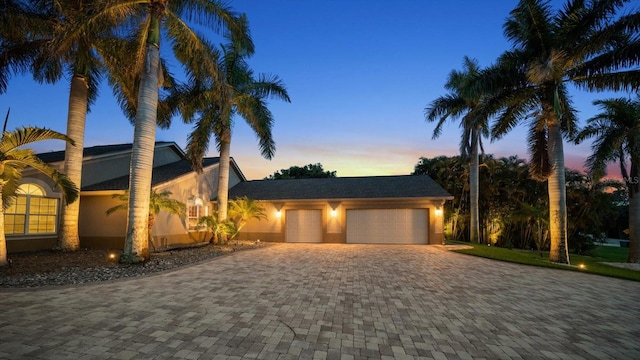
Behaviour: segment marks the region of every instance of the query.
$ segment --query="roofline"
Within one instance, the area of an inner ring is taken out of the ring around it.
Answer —
[[[171,183],[183,178],[187,176],[191,176],[195,174],[197,175],[199,174],[192,169],[188,172],[178,176],[172,178],[162,182],[160,182],[154,185],[152,185],[152,189],[157,189],[158,187],[165,186]],[[218,162],[207,166],[203,167],[203,172],[204,172],[206,168],[207,170],[213,167],[218,166],[218,168],[220,164],[218,160]]]
[[[230,161],[233,165],[240,176],[241,180],[241,182],[246,182],[248,181],[245,176],[240,169],[240,168],[233,157],[230,157]]]
[[[339,201],[351,201],[355,200],[378,201],[395,201],[404,200],[402,201],[411,200],[453,200],[455,196],[430,196],[428,197],[396,197],[374,198],[320,198],[298,199],[255,199],[256,201],[275,202],[300,201],[326,201],[330,202]]]
[[[84,148],[90,148],[98,146],[112,146],[127,145],[131,145],[131,149],[126,150],[116,151],[95,155],[83,156],[82,161],[97,159],[125,154],[132,153],[133,149],[133,143],[121,143],[123,144],[101,145],[87,146]],[[186,157],[185,153],[175,141],[156,141],[154,145],[154,151],[158,148],[168,147],[172,146],[178,150],[178,155],[182,158]],[[50,165],[63,163],[66,160],[63,158],[62,160],[49,162]],[[55,152],[64,152],[67,150],[59,150]]]
[[[99,196],[114,195],[118,195],[122,194],[122,192],[127,190],[83,190],[85,191],[80,191],[80,196]]]

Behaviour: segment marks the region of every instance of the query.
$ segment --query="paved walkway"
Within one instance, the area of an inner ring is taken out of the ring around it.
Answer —
[[[148,277],[107,283],[26,291],[0,291],[0,358],[5,359],[429,359],[640,359],[640,283],[572,272],[515,265],[462,255],[430,246],[323,245],[283,244],[258,250],[242,252],[176,271]]]

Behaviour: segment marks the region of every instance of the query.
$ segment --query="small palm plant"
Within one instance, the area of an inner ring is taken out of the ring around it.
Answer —
[[[73,143],[72,139],[65,135],[45,128],[23,127],[12,131],[3,131],[0,141],[0,191],[2,195],[0,199],[0,266],[7,265],[7,251],[4,227],[4,211],[13,200],[16,194],[24,168],[30,167],[42,173],[55,182],[63,192],[66,204],[71,203],[77,199],[79,190],[76,185],[66,176],[53,167],[45,163],[35,155],[32,149],[23,149],[22,147],[31,143],[46,140],[61,140]]]
[[[227,226],[227,231],[230,239],[236,238],[236,246],[238,243],[237,236],[241,230],[247,223],[249,220],[254,219],[262,220],[267,218],[265,208],[258,202],[245,196],[229,201],[229,217],[231,220],[233,226]]]
[[[199,217],[197,224],[199,230],[204,229],[211,232],[209,243],[216,244],[222,239],[226,238],[229,234],[228,231],[231,225],[231,221],[227,220],[223,221],[219,221],[218,217],[217,212],[214,211],[214,213],[210,215]],[[205,237],[209,237],[206,234]]]
[[[148,240],[150,245],[156,250],[153,240],[152,229],[156,219],[156,216],[163,210],[181,217],[184,217],[186,213],[186,205],[180,201],[170,198],[171,193],[170,191],[156,192],[156,190],[151,191],[149,206],[148,229]],[[121,201],[121,204],[115,206],[106,210],[106,214],[109,215],[120,210],[128,210],[129,196],[128,190],[123,193],[113,195],[113,198]]]

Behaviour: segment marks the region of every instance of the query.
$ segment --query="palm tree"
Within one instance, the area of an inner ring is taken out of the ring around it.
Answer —
[[[134,63],[133,52],[127,49],[132,46],[128,40],[120,38],[115,29],[123,19],[121,12],[124,1],[31,1],[28,6],[22,3],[10,7],[12,16],[6,16],[6,20],[12,20],[11,26],[2,29],[3,38],[12,45],[0,55],[14,70],[24,72],[29,69],[38,82],[55,83],[68,73],[70,80],[70,85],[68,105],[67,135],[75,141],[76,146],[66,143],[64,171],[74,183],[81,184],[82,165],[86,116],[90,106],[97,98],[99,84],[102,76],[106,75],[125,112],[130,108],[135,106],[135,99],[130,95],[136,79],[125,69]],[[63,206],[61,226],[58,242],[58,247],[64,250],[75,250],[79,249],[78,220],[80,201]]]
[[[596,137],[592,145],[592,154],[587,158],[586,165],[590,172],[597,178],[604,176],[607,163],[618,161],[620,168],[621,174],[626,185],[629,201],[629,229],[630,247],[628,262],[640,263],[640,257],[640,189],[640,94],[634,100],[623,98],[600,100],[594,101],[594,105],[600,106],[602,112],[587,120],[587,125],[578,135],[575,140],[578,144],[588,138]]]
[[[531,175],[538,180],[548,180],[548,187],[551,242],[549,260],[553,262],[569,263],[567,240],[567,217],[563,137],[571,138],[575,134],[577,120],[568,89],[569,83],[586,90],[603,90],[638,89],[640,82],[640,70],[634,68],[640,61],[637,55],[640,47],[640,39],[637,35],[640,24],[640,13],[619,16],[616,20],[612,21],[627,1],[597,0],[587,2],[581,1],[568,1],[561,10],[553,11],[548,1],[538,0],[521,0],[512,12],[504,25],[505,36],[514,44],[514,49],[506,52],[498,60],[497,64],[484,74],[483,91],[492,93],[491,104],[501,103],[505,108],[492,129],[493,138],[500,138],[522,121],[529,120],[528,144],[531,157],[530,165]]]
[[[265,208],[258,202],[245,196],[240,198],[234,199],[229,202],[229,215],[232,225],[228,230],[231,239],[235,238],[250,219],[256,219],[261,220],[267,218]]]
[[[147,235],[147,222],[149,207],[149,194],[151,190],[151,182],[159,93],[158,86],[160,82],[160,42],[162,34],[168,36],[176,58],[189,69],[195,69],[199,72],[205,71],[218,80],[218,60],[210,55],[211,46],[195,31],[189,27],[188,21],[192,21],[214,31],[227,30],[248,54],[253,52],[253,45],[244,21],[240,21],[238,16],[222,1],[177,0],[170,2],[166,0],[151,0],[143,2],[145,17],[139,29],[142,29],[140,47],[135,53],[138,57],[140,79],[134,129],[129,190],[130,190],[126,241],[121,260],[127,262],[145,261],[149,258]]]
[[[196,125],[188,138],[187,153],[196,171],[202,171],[202,159],[208,148],[212,133],[214,134],[220,151],[219,173],[217,193],[217,204],[218,222],[223,223],[227,218],[227,211],[230,156],[230,148],[234,115],[238,115],[246,121],[258,137],[261,154],[267,159],[271,159],[275,151],[275,145],[272,136],[273,117],[267,106],[265,99],[269,97],[291,102],[283,82],[277,76],[261,74],[256,77],[246,61],[250,54],[236,43],[232,42],[223,48],[223,54],[219,66],[224,75],[223,86],[214,80],[205,82],[193,81],[191,86],[187,86],[179,96],[187,96],[186,100],[181,102],[183,116],[186,122],[193,122],[195,115],[199,116]]]
[[[4,210],[12,200],[15,194],[22,176],[22,172],[26,167],[30,167],[42,173],[54,181],[60,188],[64,194],[65,203],[74,202],[78,196],[78,188],[67,176],[59,172],[51,166],[43,162],[34,154],[33,150],[20,148],[31,143],[46,140],[61,140],[73,143],[72,139],[63,134],[47,129],[31,127],[23,127],[10,132],[3,132],[0,142],[0,191],[2,195],[0,199],[0,266],[7,265],[7,255],[6,240],[4,228]]]
[[[154,248],[152,231],[157,215],[163,210],[181,217],[184,217],[186,213],[186,205],[182,202],[170,198],[171,192],[169,191],[165,191],[158,193],[154,188],[151,192],[149,201],[148,230],[148,242]],[[109,215],[120,210],[128,210],[129,200],[128,192],[124,192],[123,194],[116,194],[112,197],[121,201],[121,204],[117,205],[106,210],[106,214]]]
[[[476,243],[480,243],[480,234],[478,202],[479,180],[479,148],[482,148],[481,135],[488,136],[488,115],[484,110],[482,102],[485,96],[480,93],[471,94],[469,90],[474,80],[480,75],[480,70],[476,60],[464,57],[464,71],[453,70],[449,75],[445,88],[450,90],[450,94],[438,98],[425,108],[425,117],[428,122],[439,121],[433,132],[433,139],[437,138],[442,132],[442,127],[448,118],[454,119],[461,117],[460,126],[463,130],[460,146],[461,157],[470,160],[469,192],[470,196],[470,241]]]

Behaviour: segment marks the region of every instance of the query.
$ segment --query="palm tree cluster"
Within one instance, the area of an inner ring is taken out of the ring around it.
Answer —
[[[548,227],[548,200],[544,183],[534,180],[529,175],[531,164],[516,156],[497,158],[490,154],[486,154],[479,169],[479,182],[478,215],[481,231],[478,238],[491,245],[524,249],[548,250],[550,238]],[[595,179],[588,175],[574,170],[566,170],[568,207],[568,216],[571,220],[568,228],[569,248],[575,253],[588,253],[591,249],[596,236],[620,237],[628,222],[626,215],[628,204],[624,190],[624,184],[616,180]],[[427,174],[441,184],[455,197],[455,201],[445,203],[445,232],[447,237],[471,241],[469,228],[471,209],[469,179],[469,161],[461,156],[439,156],[434,158],[421,158],[414,168],[414,175]]]
[[[169,127],[173,116],[183,112],[186,121],[193,121],[194,114],[202,114],[190,137],[189,154],[196,170],[201,170],[200,164],[208,145],[209,135],[213,133],[222,151],[228,150],[221,160],[221,174],[228,171],[229,157],[228,153],[233,115],[237,113],[246,119],[257,133],[264,156],[270,158],[276,149],[271,134],[273,119],[264,100],[271,96],[290,101],[282,81],[274,76],[255,76],[244,60],[255,52],[246,17],[234,11],[226,2],[217,0],[157,0],[123,1],[119,0],[25,1],[0,1],[0,94],[6,91],[11,75],[31,73],[38,82],[54,83],[66,76],[70,81],[67,133],[70,139],[65,152],[64,171],[73,183],[80,185],[86,115],[96,98],[101,80],[106,79],[124,113],[134,126],[128,205],[127,233],[122,261],[134,262],[149,259],[148,234],[152,169],[156,127]],[[79,203],[68,202],[63,210],[59,248],[67,250],[79,249],[78,224]],[[175,59],[180,63],[188,79],[189,84],[178,84],[164,64]],[[222,34],[230,43],[218,47],[205,36],[205,32]],[[166,55],[161,50],[161,43],[171,46]]]
[[[442,124],[448,119],[460,118],[463,131],[462,155],[471,154],[470,181],[471,209],[476,209],[478,162],[475,154],[481,134],[497,141],[521,123],[528,128],[527,144],[531,159],[527,168],[532,179],[547,182],[550,252],[549,261],[569,264],[568,243],[567,196],[563,144],[563,140],[577,141],[592,136],[607,136],[603,131],[590,130],[579,136],[577,112],[573,106],[569,90],[570,86],[587,91],[617,91],[638,92],[640,88],[640,12],[623,13],[622,9],[631,1],[619,0],[567,0],[561,9],[554,10],[548,0],[520,0],[503,25],[505,37],[512,42],[512,48],[499,56],[494,65],[479,70],[475,61],[465,58],[463,72],[453,71],[445,86],[451,93],[435,100],[425,108],[426,121],[438,121],[433,137],[440,135]],[[592,176],[602,175],[602,164],[617,159],[624,160],[620,149],[631,150],[637,141],[627,137],[610,148],[601,147],[587,163]],[[630,209],[631,248],[630,261],[638,262],[639,216],[636,203],[632,203]],[[477,241],[479,230],[477,210],[472,210],[471,240]],[[635,191],[632,186],[627,186],[630,196]],[[632,174],[622,174],[628,179],[633,179]]]

